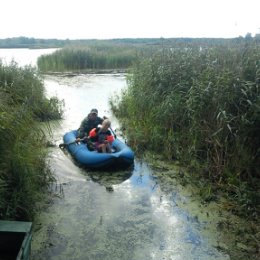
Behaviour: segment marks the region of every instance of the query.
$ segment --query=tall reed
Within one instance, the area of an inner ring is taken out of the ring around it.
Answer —
[[[258,185],[260,164],[259,159],[260,135],[260,97],[259,93],[260,73],[260,47],[258,42],[251,41],[238,44],[229,44],[221,46],[194,46],[190,44],[183,47],[179,46],[164,47],[148,59],[139,60],[134,66],[128,80],[128,88],[117,97],[110,99],[112,109],[129,131],[129,138],[133,145],[140,150],[149,149],[162,154],[169,159],[177,159],[184,165],[188,166],[201,177],[209,179],[213,183],[223,184],[237,196],[237,191],[246,186],[247,188],[244,198],[245,207],[254,202],[257,197],[254,192]]]
[[[39,57],[37,63],[39,69],[43,72],[53,72],[76,71],[80,71],[88,69],[96,70],[105,69],[125,69],[129,67],[133,62],[136,58],[136,51],[134,47],[128,47],[120,45],[110,44],[105,44],[93,45],[80,45],[68,46],[53,53]]]
[[[62,106],[60,101],[57,101],[55,97],[51,99],[47,99],[44,94],[44,88],[43,83],[36,70],[31,67],[21,68],[14,62],[8,66],[5,66],[0,63],[0,219],[32,220],[37,207],[37,203],[42,199],[49,185],[55,181],[52,173],[48,165],[46,145],[46,134],[39,123],[48,119],[60,119],[62,115]],[[52,99],[56,100],[54,103]]]

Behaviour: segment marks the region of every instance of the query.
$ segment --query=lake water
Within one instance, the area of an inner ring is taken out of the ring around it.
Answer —
[[[52,124],[53,132],[52,141],[57,146],[50,149],[49,161],[59,185],[58,186],[63,192],[62,196],[52,198],[50,204],[37,217],[34,223],[34,228],[32,246],[32,260],[89,260],[148,260],[153,259],[192,260],[231,259],[226,255],[217,249],[219,244],[219,235],[212,227],[220,220],[215,218],[215,212],[204,212],[199,202],[193,197],[191,192],[180,185],[173,176],[177,170],[152,169],[146,162],[136,159],[133,168],[125,171],[107,172],[94,172],[79,168],[74,163],[70,155],[58,148],[58,144],[62,143],[62,137],[65,132],[78,128],[81,121],[88,113],[91,108],[98,108],[100,116],[106,115],[111,118],[113,129],[119,128],[119,124],[110,111],[108,103],[109,98],[126,87],[125,74],[96,74],[87,75],[82,74],[70,77],[64,75],[54,76],[45,76],[46,95],[50,96],[54,95],[65,101],[66,107],[64,120]],[[0,49],[0,55],[7,62],[13,58],[22,66],[29,64],[35,66],[37,57],[42,54],[50,53],[55,50]]]

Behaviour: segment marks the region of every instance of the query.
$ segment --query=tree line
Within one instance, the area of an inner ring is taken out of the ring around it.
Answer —
[[[138,46],[145,45],[153,46],[151,45],[172,44],[192,43],[195,44],[221,44],[229,42],[232,43],[237,42],[241,42],[245,40],[260,40],[260,34],[256,34],[253,38],[250,33],[246,33],[245,37],[241,36],[234,38],[227,39],[219,38],[119,38],[103,40],[93,39],[81,39],[77,40],[63,39],[47,39],[28,37],[23,36],[10,38],[0,39],[0,48],[61,48],[65,46],[72,45],[90,45],[102,43],[105,44],[115,44],[134,45]]]

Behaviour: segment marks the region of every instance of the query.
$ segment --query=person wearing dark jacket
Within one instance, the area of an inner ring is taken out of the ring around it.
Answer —
[[[80,128],[79,126],[78,132],[77,139],[81,139],[85,137],[88,137],[89,133],[92,129],[97,127],[98,125],[102,124],[102,123],[104,119],[100,118],[98,115],[98,110],[94,108],[93,108],[87,116],[88,117],[85,117],[81,123]]]

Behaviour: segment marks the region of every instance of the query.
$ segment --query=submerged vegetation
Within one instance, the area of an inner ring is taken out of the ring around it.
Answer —
[[[149,57],[144,57],[136,62],[128,78],[128,88],[123,91],[120,96],[111,98],[110,103],[113,111],[127,130],[129,142],[139,151],[150,150],[163,155],[165,159],[177,161],[186,167],[194,178],[204,182],[200,187],[205,190],[206,199],[211,199],[216,196],[218,189],[225,191],[234,202],[232,210],[238,214],[257,219],[259,211],[259,192],[260,146],[260,97],[259,93],[260,75],[260,44],[254,40],[235,44],[203,46],[188,44],[184,46],[165,46]]]
[[[32,219],[35,212],[37,203],[44,194],[49,185],[55,181],[48,165],[46,146],[46,130],[43,129],[43,125],[39,123],[48,120],[61,118],[63,106],[61,102],[55,97],[47,99],[44,94],[44,88],[42,80],[35,69],[29,66],[21,68],[14,62],[8,66],[4,66],[0,61],[0,219],[6,219],[27,220]],[[49,129],[47,123],[44,124]]]

